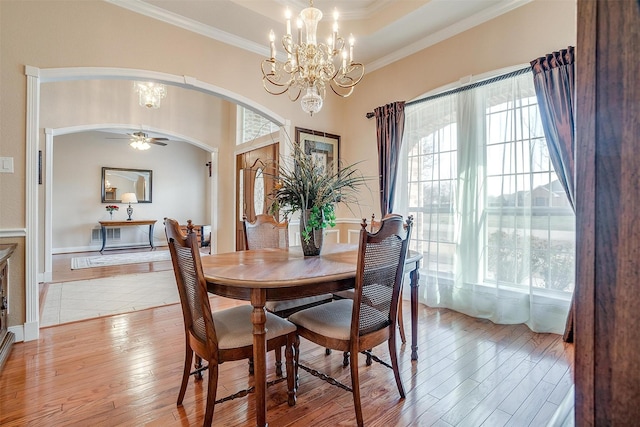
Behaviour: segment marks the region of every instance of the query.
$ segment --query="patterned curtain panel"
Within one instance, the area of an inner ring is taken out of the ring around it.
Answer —
[[[558,52],[554,52],[531,62],[532,71],[534,76],[534,84],[543,127],[550,157],[562,186],[572,207],[575,211],[574,189],[575,175],[574,156],[575,150],[574,97],[575,93],[574,86],[574,46]],[[573,321],[574,303],[572,299],[571,309],[568,315],[565,330],[563,337],[566,342],[573,342]]]
[[[375,114],[377,130],[377,141],[379,156],[380,192],[380,204],[382,217],[392,212],[396,189],[396,179],[404,128],[405,112],[404,114],[405,101],[400,101],[379,107],[374,110]]]
[[[551,159],[559,179],[571,203],[574,208],[574,183],[575,169],[574,165],[575,135],[574,113],[573,108],[575,91],[574,86],[574,47],[568,48],[537,59],[531,62],[532,69],[534,76],[534,84],[543,127]]]

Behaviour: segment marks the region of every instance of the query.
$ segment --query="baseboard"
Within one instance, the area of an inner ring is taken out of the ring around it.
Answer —
[[[17,325],[15,326],[10,326],[8,327],[8,331],[13,333],[14,335],[14,342],[20,342],[24,341],[24,329],[23,325]]]
[[[96,252],[100,250],[101,245],[96,246],[85,246],[79,247],[57,248],[52,248],[52,255],[59,254],[69,253],[84,252]],[[127,243],[122,243],[118,245],[110,244],[105,250],[136,248],[136,249],[140,248],[141,249],[146,247],[150,249],[149,242],[139,244],[134,242]],[[154,241],[154,248],[168,247],[166,240],[164,241]]]
[[[39,338],[39,324],[38,320],[33,322],[26,322],[24,325],[24,329],[23,340],[24,342],[36,340]]]

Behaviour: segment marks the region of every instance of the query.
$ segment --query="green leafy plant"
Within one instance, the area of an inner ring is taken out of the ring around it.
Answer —
[[[335,226],[335,203],[342,203],[348,204],[357,203],[357,192],[367,179],[356,169],[357,163],[341,167],[335,172],[332,164],[325,167],[314,163],[312,158],[304,153],[299,145],[295,143],[292,147],[292,154],[290,158],[281,159],[278,170],[277,182],[270,195],[271,201],[270,212],[273,214],[279,211],[286,217],[298,211],[310,210],[309,218],[303,225],[302,236],[308,244],[313,231]],[[301,221],[305,221],[305,216],[301,214]]]

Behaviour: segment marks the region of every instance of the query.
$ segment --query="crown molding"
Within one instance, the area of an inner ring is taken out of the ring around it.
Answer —
[[[266,57],[271,54],[267,45],[259,44],[168,11],[140,0],[104,0],[109,3],[157,20],[161,21],[253,53]],[[364,64],[368,72],[374,71],[429,47],[526,4],[534,0],[507,0],[447,27],[446,28],[372,62]],[[392,0],[377,0],[369,7],[360,12],[340,13],[344,19],[366,19],[390,4]],[[281,4],[307,6],[307,0],[297,0],[293,1],[277,0]],[[441,2],[447,0],[431,0]]]
[[[376,0],[366,7],[359,10],[346,11],[340,10],[340,19],[345,21],[352,20],[362,20],[370,18],[378,12],[394,2],[394,0]],[[305,8],[309,7],[309,0],[275,0],[283,6],[301,10]]]
[[[107,2],[116,6],[121,7],[140,14],[184,29],[218,41],[252,52],[266,57],[270,55],[269,48],[265,45],[259,44],[207,25],[201,23],[139,0],[104,0]]]
[[[491,8],[486,9],[478,13],[447,27],[442,30],[422,39],[366,65],[366,69],[370,72],[378,69],[409,56],[447,39],[513,10],[533,1],[534,0],[510,0],[512,1],[503,2]],[[432,0],[435,1],[443,1],[441,0]]]

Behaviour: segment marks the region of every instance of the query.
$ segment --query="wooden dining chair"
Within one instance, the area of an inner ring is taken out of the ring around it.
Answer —
[[[402,399],[405,395],[399,372],[396,345],[397,312],[404,267],[412,224],[412,216],[405,223],[400,215],[391,215],[381,220],[381,226],[377,233],[371,233],[366,230],[366,220],[363,219],[359,245],[354,298],[337,300],[330,303],[300,311],[290,316],[289,320],[297,325],[300,336],[321,346],[350,353],[351,388],[333,379],[301,364],[296,366],[332,384],[351,391],[353,395],[357,424],[362,427],[363,421],[359,383],[357,358],[359,353],[387,342],[392,368],[399,393]],[[376,356],[372,359],[390,367]],[[296,353],[296,364],[299,357]]]
[[[169,218],[165,218],[165,229],[182,307],[186,340],[185,357],[182,381],[176,405],[182,405],[190,375],[195,375],[196,379],[202,379],[202,371],[209,370],[207,391],[206,409],[203,425],[209,427],[212,423],[215,404],[238,397],[245,396],[250,390],[244,390],[223,399],[216,401],[218,377],[218,365],[227,361],[247,359],[253,357],[253,325],[251,321],[252,308],[249,304],[211,313],[206,283],[203,275],[200,254],[195,232],[189,227],[187,234],[183,234],[177,221]],[[297,351],[296,327],[291,322],[266,312],[267,352],[285,346],[288,393],[288,405],[295,406],[295,375],[293,354]],[[202,360],[207,360],[207,365],[203,367]],[[191,371],[195,358],[195,370]]]
[[[243,216],[244,241],[246,250],[265,249],[273,248],[278,249],[284,249],[289,247],[289,242],[288,221],[278,222],[274,216],[266,214],[257,214],[255,222],[250,222]],[[266,301],[265,306],[266,310],[282,318],[286,318],[297,311],[330,302],[333,298],[333,294],[323,294],[315,296],[288,300]],[[276,370],[281,373],[282,358],[280,350],[276,350]],[[253,359],[249,360],[249,372],[253,374]]]
[[[270,248],[289,248],[288,229],[288,221],[279,222],[271,215],[263,214],[259,214],[254,222],[250,222],[245,219],[243,223],[245,242],[245,248],[250,250]],[[285,318],[297,311],[324,303],[330,302],[333,297],[332,293],[297,299],[277,301],[266,301],[265,308],[269,311],[281,317]]]
[[[402,344],[406,344],[406,338],[404,326],[402,304],[402,285],[401,287],[398,311],[398,327]],[[333,294],[335,299],[341,299],[348,298],[353,299],[354,295],[354,289],[350,289],[348,290],[340,291]],[[371,217],[371,221],[369,225],[369,233],[375,233],[381,228],[381,221],[375,220],[375,213],[373,213]],[[343,366],[348,366],[349,362],[349,353],[345,351],[343,359]],[[367,359],[367,365],[371,365],[371,359]]]
[[[405,333],[403,316],[402,301],[402,285],[401,287],[398,311],[398,323],[401,340],[402,344],[406,344],[406,337]],[[371,218],[370,231],[372,233],[376,233],[380,228],[382,222],[375,220],[375,214],[373,213]]]

